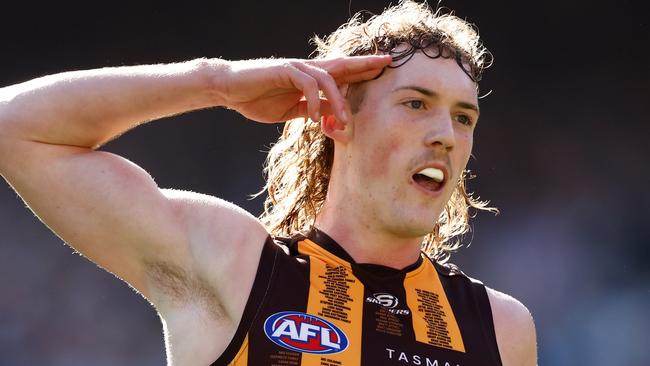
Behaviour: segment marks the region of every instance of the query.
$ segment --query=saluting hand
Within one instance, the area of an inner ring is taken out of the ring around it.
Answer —
[[[344,99],[339,90],[340,85],[368,80],[377,76],[392,61],[389,55],[373,55],[310,60],[290,59],[267,59],[227,62],[225,75],[221,75],[217,81],[217,88],[221,94],[224,106],[235,110],[250,119],[261,122],[280,122],[299,117],[308,117],[315,121],[319,120],[321,115],[333,115],[342,122],[348,122]],[[323,91],[324,97],[318,92]]]

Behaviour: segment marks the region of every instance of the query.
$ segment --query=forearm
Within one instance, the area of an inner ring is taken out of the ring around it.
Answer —
[[[0,135],[51,144],[69,145],[92,148],[104,143],[142,122],[188,111],[218,105],[222,102],[215,86],[220,74],[225,68],[225,63],[215,60],[194,60],[186,63],[109,68],[69,72],[47,76],[0,89]]]

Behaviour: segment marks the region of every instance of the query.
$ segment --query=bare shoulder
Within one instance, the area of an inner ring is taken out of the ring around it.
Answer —
[[[216,197],[189,191],[173,190],[163,190],[164,194],[169,198],[178,214],[184,216],[189,234],[190,249],[194,252],[192,256],[199,268],[227,272],[229,266],[245,263],[249,257],[259,255],[268,233],[259,220],[247,211],[232,203]],[[257,264],[257,258],[253,261]]]
[[[164,291],[161,295],[174,299],[176,290],[168,288],[167,282],[183,291],[197,291],[205,295],[216,296],[226,312],[233,309],[236,314],[241,303],[233,296],[233,292],[243,292],[241,287],[253,282],[262,248],[268,233],[259,220],[245,210],[232,203],[216,197],[189,191],[173,190],[163,190],[163,194],[171,201],[173,213],[182,220],[187,231],[188,243],[185,257],[189,261],[177,268],[186,279],[173,278],[169,281],[167,274],[171,273],[175,278],[174,268],[167,268],[165,264],[158,268],[153,268],[150,273],[163,275],[153,280],[162,285]],[[233,284],[239,285],[239,291],[232,288]],[[183,292],[180,297],[188,299]]]
[[[223,239],[245,239],[253,237],[264,237],[268,234],[265,229],[258,219],[242,208],[232,203],[216,197],[190,191],[163,189],[163,194],[173,203],[174,209],[177,213],[185,218],[190,229],[195,231],[213,234],[218,233],[217,238],[221,241],[227,241]]]
[[[506,366],[532,366],[537,365],[537,353],[536,332],[534,322],[530,311],[518,300],[508,295],[490,288],[487,288],[488,295],[493,315],[496,336],[503,365]]]

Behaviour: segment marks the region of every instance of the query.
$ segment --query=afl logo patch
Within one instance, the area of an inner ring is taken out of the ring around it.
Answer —
[[[266,335],[273,343],[287,349],[299,352],[319,354],[331,354],[344,351],[348,345],[348,341],[347,337],[342,330],[335,325],[326,320],[316,316],[300,312],[286,311],[274,314],[268,317],[264,324],[264,331]]]

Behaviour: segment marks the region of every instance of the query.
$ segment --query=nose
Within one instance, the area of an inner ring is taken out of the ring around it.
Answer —
[[[433,115],[429,130],[426,135],[425,144],[432,147],[441,148],[447,151],[451,151],[455,145],[456,139],[452,118],[448,112],[442,112],[442,111]]]

